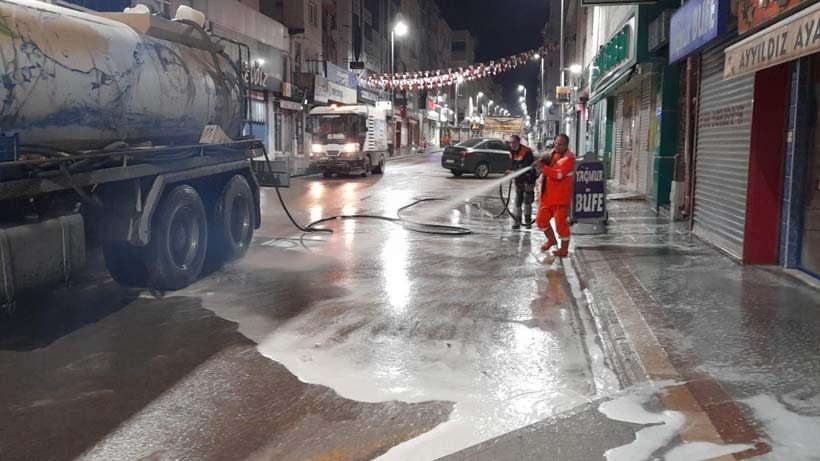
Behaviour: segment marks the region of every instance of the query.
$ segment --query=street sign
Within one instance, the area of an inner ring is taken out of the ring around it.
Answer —
[[[606,209],[606,176],[603,162],[599,160],[595,153],[589,152],[584,157],[582,161],[576,163],[576,167],[574,175],[574,188],[572,210],[572,222],[600,223],[606,221],[608,217]]]
[[[365,68],[365,63],[360,61],[350,61],[349,64],[349,69],[354,70],[360,70]]]
[[[569,86],[556,86],[556,101],[559,103],[568,103],[570,100],[571,90]]]

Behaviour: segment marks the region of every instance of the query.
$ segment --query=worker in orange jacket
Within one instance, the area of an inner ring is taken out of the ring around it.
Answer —
[[[565,134],[559,134],[556,138],[553,154],[538,162],[541,172],[544,177],[536,220],[536,226],[546,234],[547,241],[541,248],[545,253],[558,243],[550,222],[555,219],[555,226],[561,242],[559,249],[552,253],[558,257],[567,257],[570,240],[570,231],[568,219],[572,198],[574,181],[575,155],[568,149],[569,137]],[[546,163],[551,161],[550,166]]]

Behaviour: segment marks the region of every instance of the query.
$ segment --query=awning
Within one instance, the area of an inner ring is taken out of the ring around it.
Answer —
[[[591,106],[595,104],[605,97],[609,96],[625,84],[633,74],[634,68],[630,68],[620,76],[616,78],[607,85],[601,90],[592,95],[587,102],[587,106]]]

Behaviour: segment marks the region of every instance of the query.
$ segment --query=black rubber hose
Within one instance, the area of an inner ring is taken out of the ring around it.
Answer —
[[[320,219],[303,226],[296,222],[289,210],[284,200],[278,187],[275,187],[280,203],[289,219],[294,226],[301,231],[307,233],[334,233],[332,229],[314,227],[327,222],[338,220],[359,219],[371,219],[389,222],[400,225],[410,231],[435,235],[465,235],[472,234],[472,231],[464,227],[424,223],[415,222],[401,217],[401,212],[420,203],[432,201],[439,201],[444,200],[439,198],[426,198],[417,200],[398,209],[396,218],[389,217],[378,215],[360,214],[332,216]]]
[[[508,182],[508,193],[506,201],[503,194],[503,184],[499,184],[499,195],[503,205],[504,209],[494,217],[498,218],[505,214],[509,215],[514,221],[515,217],[514,214],[510,211],[508,206],[511,199],[511,195],[512,181]],[[535,223],[535,219],[531,217],[529,221],[522,222],[522,225],[526,226],[530,226]]]
[[[324,228],[317,228],[314,226],[324,223],[336,220],[359,219],[374,219],[393,223],[401,226],[408,230],[415,232],[434,235],[467,235],[472,234],[472,230],[462,227],[418,222],[403,218],[401,212],[418,204],[431,201],[441,201],[441,198],[424,198],[415,201],[398,209],[396,218],[389,217],[378,215],[360,214],[332,216],[315,221],[305,226],[306,232],[333,232],[332,230]],[[298,228],[302,229],[299,225]]]

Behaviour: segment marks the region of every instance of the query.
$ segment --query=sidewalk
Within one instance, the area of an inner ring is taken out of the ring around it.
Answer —
[[[776,267],[744,266],[688,233],[686,225],[659,216],[643,201],[609,201],[610,221],[607,235],[577,237],[572,263],[586,287],[608,360],[625,387],[650,380],[671,380],[683,382],[695,405],[709,418],[700,425],[715,432],[717,443],[758,445],[735,459],[744,459],[771,451],[766,459],[815,459],[820,448],[820,362],[820,290]],[[809,436],[806,425],[818,430]],[[701,433],[695,440],[704,440]]]
[[[686,225],[660,216],[644,201],[610,200],[608,234],[574,237],[574,250],[565,267],[567,278],[580,282],[579,310],[590,313],[609,369],[614,370],[624,389],[562,415],[478,445],[446,459],[456,460],[600,460],[607,452],[613,459],[724,460],[816,460],[820,451],[820,290],[777,268],[741,265],[688,233]]]

